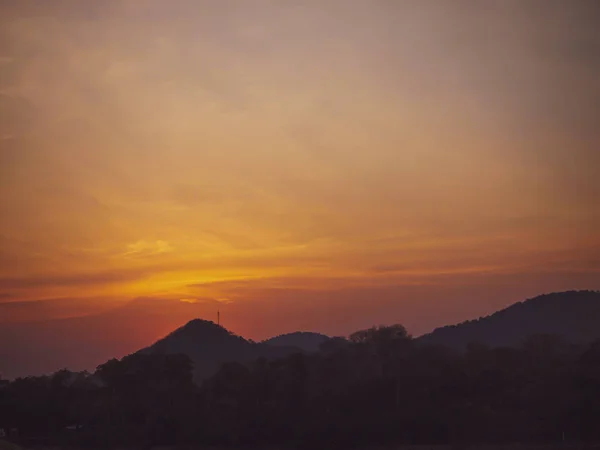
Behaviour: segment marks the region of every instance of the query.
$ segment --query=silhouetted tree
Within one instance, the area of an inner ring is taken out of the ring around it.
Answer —
[[[353,334],[350,338],[324,341],[318,353],[295,353],[276,359],[259,358],[247,364],[235,362],[225,364],[199,387],[193,380],[194,369],[188,356],[175,354],[139,353],[100,365],[94,374],[60,371],[48,377],[21,378],[0,386],[0,426],[19,428],[24,438],[77,446],[120,445],[148,447],[156,445],[280,445],[313,448],[337,448],[382,443],[439,444],[508,443],[554,443],[565,439],[576,442],[592,442],[600,438],[600,342],[572,345],[558,335],[532,335],[517,347],[497,347],[472,343],[462,352],[412,339],[401,325],[376,327]]]

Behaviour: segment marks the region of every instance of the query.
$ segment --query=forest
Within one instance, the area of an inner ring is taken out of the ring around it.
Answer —
[[[103,448],[122,446],[145,448],[161,445],[181,446],[196,445],[307,448],[345,448],[379,444],[560,443],[588,443],[600,440],[600,341],[575,345],[556,335],[533,335],[514,347],[490,347],[473,342],[464,352],[413,340],[402,325],[368,329],[324,342],[317,353],[297,353],[274,359],[260,358],[249,364],[227,363],[202,383],[194,383],[192,360],[184,354],[135,354],[100,365],[94,373],[76,373],[63,370],[49,376],[0,381],[0,428],[19,432],[12,439],[25,445],[37,444]]]

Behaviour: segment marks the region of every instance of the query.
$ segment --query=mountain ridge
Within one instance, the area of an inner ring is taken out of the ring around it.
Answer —
[[[304,331],[297,331],[288,333],[281,334],[262,341],[260,342],[267,345],[282,347],[295,347],[307,352],[314,352],[318,351],[323,343],[332,338],[328,336],[320,333]]]
[[[454,348],[463,349],[472,341],[492,346],[517,346],[527,337],[536,334],[549,334],[560,335],[573,343],[587,342],[600,338],[600,291],[592,290],[573,290],[539,295],[513,304],[489,315],[455,324],[437,328],[430,333],[420,336],[418,340],[425,343],[443,345]]]
[[[248,363],[259,358],[265,358],[269,359],[281,357],[294,352],[301,352],[302,350],[294,347],[280,346],[273,346],[263,343],[255,343],[237,335],[212,321],[197,318],[188,322],[146,348],[142,349],[135,353],[151,353],[167,354],[180,353],[188,355],[194,364],[195,379],[203,380],[215,373],[222,364],[230,362]]]
[[[432,332],[414,339],[418,343],[441,345],[456,349],[465,349],[470,343],[475,342],[494,347],[519,345],[529,336],[539,334],[561,335],[573,343],[588,342],[600,338],[600,291],[583,290],[558,292],[538,296],[515,303],[490,315],[452,325],[436,328]],[[209,320],[194,319],[138,352],[143,353],[185,353],[194,361],[196,377],[200,380],[205,379],[216,372],[221,365],[227,362],[248,363],[259,358],[273,359],[295,353],[309,353],[318,351],[323,343],[333,339],[323,334],[303,331],[282,334],[259,342],[250,341]]]

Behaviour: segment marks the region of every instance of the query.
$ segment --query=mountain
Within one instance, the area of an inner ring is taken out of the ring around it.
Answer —
[[[470,342],[478,342],[491,346],[510,346],[517,345],[530,335],[539,334],[552,334],[561,335],[572,343],[589,342],[600,338],[600,291],[569,291],[542,295],[513,305],[486,317],[436,329],[432,332],[419,338],[419,341],[431,344],[439,344],[463,350]]]
[[[573,342],[587,342],[600,338],[600,291],[570,291],[543,295],[513,305],[488,316],[454,325],[439,328],[428,334],[420,337],[417,341],[429,344],[439,344],[462,350],[471,342],[479,342],[493,347],[518,345],[529,336],[537,334],[558,334]],[[196,377],[200,381],[214,374],[224,362],[250,362],[261,357],[270,359],[285,356],[298,351],[313,352],[319,350],[321,344],[330,340],[326,335],[308,332],[297,332],[282,335],[257,343],[245,339],[212,322],[199,319],[194,319],[140,352],[174,354],[185,353],[194,361]]]
[[[0,298],[0,375],[8,379],[49,374],[64,368],[76,371],[88,370],[93,373],[97,366],[112,358],[121,358],[149,345],[195,317],[203,317],[216,310],[211,303],[191,303],[155,298],[138,298],[130,301],[100,301],[111,305],[88,313],[71,317],[52,316],[53,312],[61,310],[70,303],[55,299],[3,303]],[[42,311],[27,317],[30,310]],[[52,317],[42,318],[46,310]]]
[[[277,336],[263,341],[264,344],[281,347],[294,347],[306,352],[317,352],[322,344],[330,339],[328,336],[322,334],[310,332],[295,332]]]
[[[294,348],[267,345],[262,343],[254,343],[232,333],[214,322],[198,319],[194,319],[148,347],[138,351],[142,353],[150,353],[169,354],[182,353],[188,355],[194,363],[195,375],[196,379],[202,380],[214,374],[224,362],[250,362],[260,357],[275,358],[284,356],[298,350]]]

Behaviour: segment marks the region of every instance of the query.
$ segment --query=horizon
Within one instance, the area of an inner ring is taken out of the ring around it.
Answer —
[[[166,339],[175,332],[186,327],[193,322],[209,323],[223,329],[234,336],[241,337],[245,340],[255,343],[263,343],[273,338],[300,333],[318,334],[330,338],[340,338],[348,339],[352,333],[374,327],[385,327],[403,324],[393,321],[365,324],[360,328],[354,329],[345,334],[329,334],[317,329],[301,329],[289,330],[270,335],[266,335],[259,339],[255,339],[238,333],[222,324],[205,317],[194,317],[189,319],[184,323],[176,324],[170,329],[161,335],[152,338],[150,342],[139,341],[128,349],[117,350],[117,354],[106,353],[102,356],[94,355],[84,363],[71,359],[75,365],[63,364],[58,363],[51,367],[47,365],[43,369],[34,362],[33,371],[29,369],[15,368],[5,363],[4,368],[0,366],[0,380],[5,379],[12,380],[21,377],[50,375],[64,369],[74,372],[84,372],[94,373],[98,365],[112,359],[120,359],[126,357]],[[497,313],[510,309],[515,306],[532,301],[567,295],[596,294],[600,294],[600,289],[584,289],[544,293],[511,303],[507,306],[478,317],[472,317],[456,322],[440,324],[432,329],[418,335],[413,334],[407,329],[408,335],[414,339],[419,339],[433,334],[437,331],[456,326],[491,318]],[[15,354],[7,354],[0,345],[0,356],[2,361],[13,361]],[[131,324],[131,317],[126,315],[125,322],[120,317],[123,328],[116,331],[125,331]],[[66,319],[76,322],[80,319],[93,318],[94,314],[87,316],[83,316]],[[0,326],[0,338],[4,338],[2,334],[3,330]],[[21,350],[17,345],[17,353]],[[65,320],[65,319],[53,319],[59,321]],[[134,304],[135,300],[128,304]],[[81,351],[81,346],[77,349]]]
[[[600,9],[594,0],[559,1],[381,0],[358,2],[206,0],[200,1],[120,0],[92,1],[0,2],[0,362],[23,371],[69,363],[73,368],[108,355],[117,356],[147,345],[195,317],[208,318],[220,311],[221,325],[253,341],[295,330],[314,330],[327,335],[343,335],[381,323],[401,323],[415,336],[445,325],[483,316],[542,293],[600,289],[600,127],[600,36],[597,25]]]

